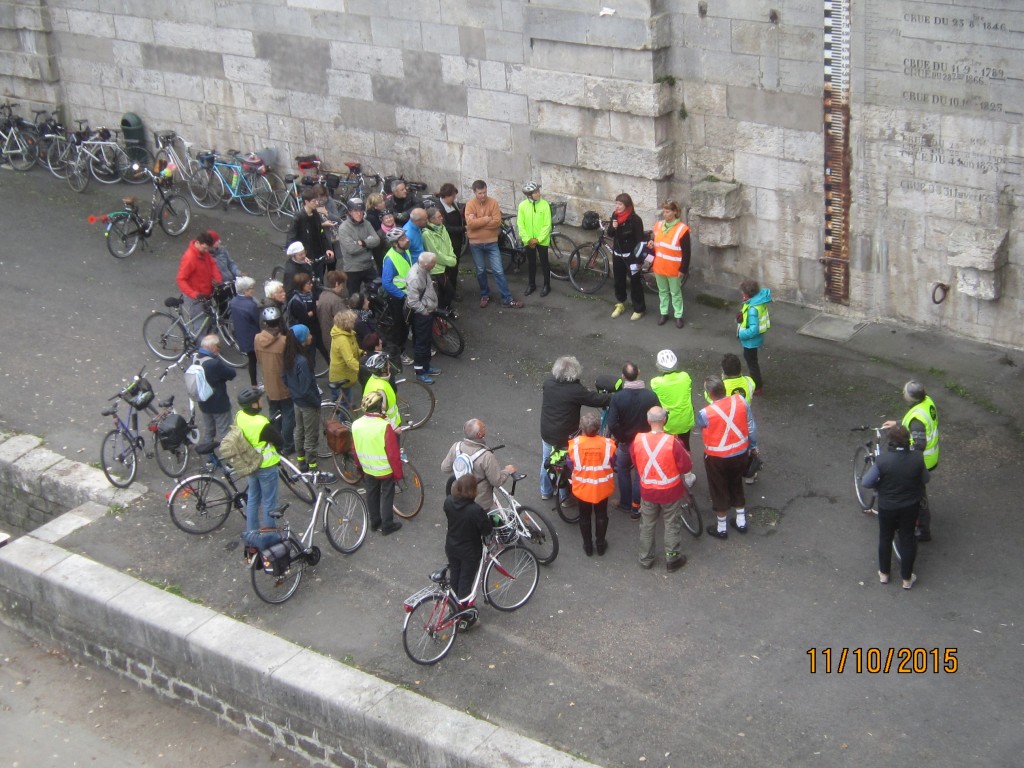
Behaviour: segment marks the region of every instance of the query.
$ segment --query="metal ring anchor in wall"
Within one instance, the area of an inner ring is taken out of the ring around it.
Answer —
[[[932,292],[932,302],[937,305],[943,303],[948,294],[950,286],[942,283],[936,283]]]

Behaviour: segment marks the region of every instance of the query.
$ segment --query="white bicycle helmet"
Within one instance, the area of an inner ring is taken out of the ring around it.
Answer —
[[[665,349],[658,352],[656,364],[658,369],[664,372],[676,370],[675,369],[678,363],[677,355],[671,349]]]
[[[364,363],[366,369],[374,373],[379,373],[387,369],[390,359],[388,354],[383,352],[377,352],[369,356]]]
[[[529,196],[535,192],[541,189],[541,187],[537,182],[529,181],[523,186],[522,190],[524,195]]]
[[[385,238],[388,243],[397,243],[401,238],[406,236],[405,231],[400,227],[394,227],[386,232]]]

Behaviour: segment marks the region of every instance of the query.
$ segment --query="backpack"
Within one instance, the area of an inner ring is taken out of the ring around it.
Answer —
[[[461,450],[457,454],[453,462],[452,470],[456,480],[467,474],[472,474],[474,466],[474,461],[482,454],[489,449],[485,447],[478,450],[471,455]],[[461,447],[463,443],[457,444]]]
[[[231,464],[237,477],[245,477],[259,469],[263,461],[263,454],[250,444],[237,424],[233,424],[221,442],[219,448],[219,455],[221,459]]]
[[[191,400],[198,402],[206,402],[213,394],[213,389],[209,384],[206,378],[205,370],[199,360],[198,356],[194,356],[192,364],[186,369],[184,376],[185,389]]]

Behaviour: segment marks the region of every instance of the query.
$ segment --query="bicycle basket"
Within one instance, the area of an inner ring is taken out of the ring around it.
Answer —
[[[559,225],[564,223],[565,219],[567,205],[566,201],[550,203],[551,217],[552,225]]]
[[[586,230],[596,230],[600,228],[600,217],[598,212],[592,210],[584,212],[581,224],[581,227]]]
[[[97,134],[97,138],[102,141],[109,141],[111,137],[111,132],[106,128],[100,128]]]
[[[170,414],[159,422],[157,429],[157,434],[161,447],[167,450],[174,450],[181,446],[185,441],[189,431],[187,421],[179,414]]]
[[[121,395],[123,400],[136,409],[142,409],[149,405],[155,397],[151,384],[144,378],[140,378],[127,387]]]
[[[243,172],[254,172],[262,175],[266,173],[268,169],[266,164],[260,156],[254,153],[249,153],[242,161]]]
[[[513,519],[500,526],[496,526],[493,531],[495,540],[498,544],[505,545],[509,545],[515,542],[519,537],[516,521]]]

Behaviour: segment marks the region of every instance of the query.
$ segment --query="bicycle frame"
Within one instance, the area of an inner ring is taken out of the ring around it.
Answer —
[[[230,200],[236,200],[252,198],[256,197],[255,191],[241,163],[232,163],[215,158],[212,168],[213,172],[219,177]],[[225,176],[225,170],[229,170],[230,174]]]

